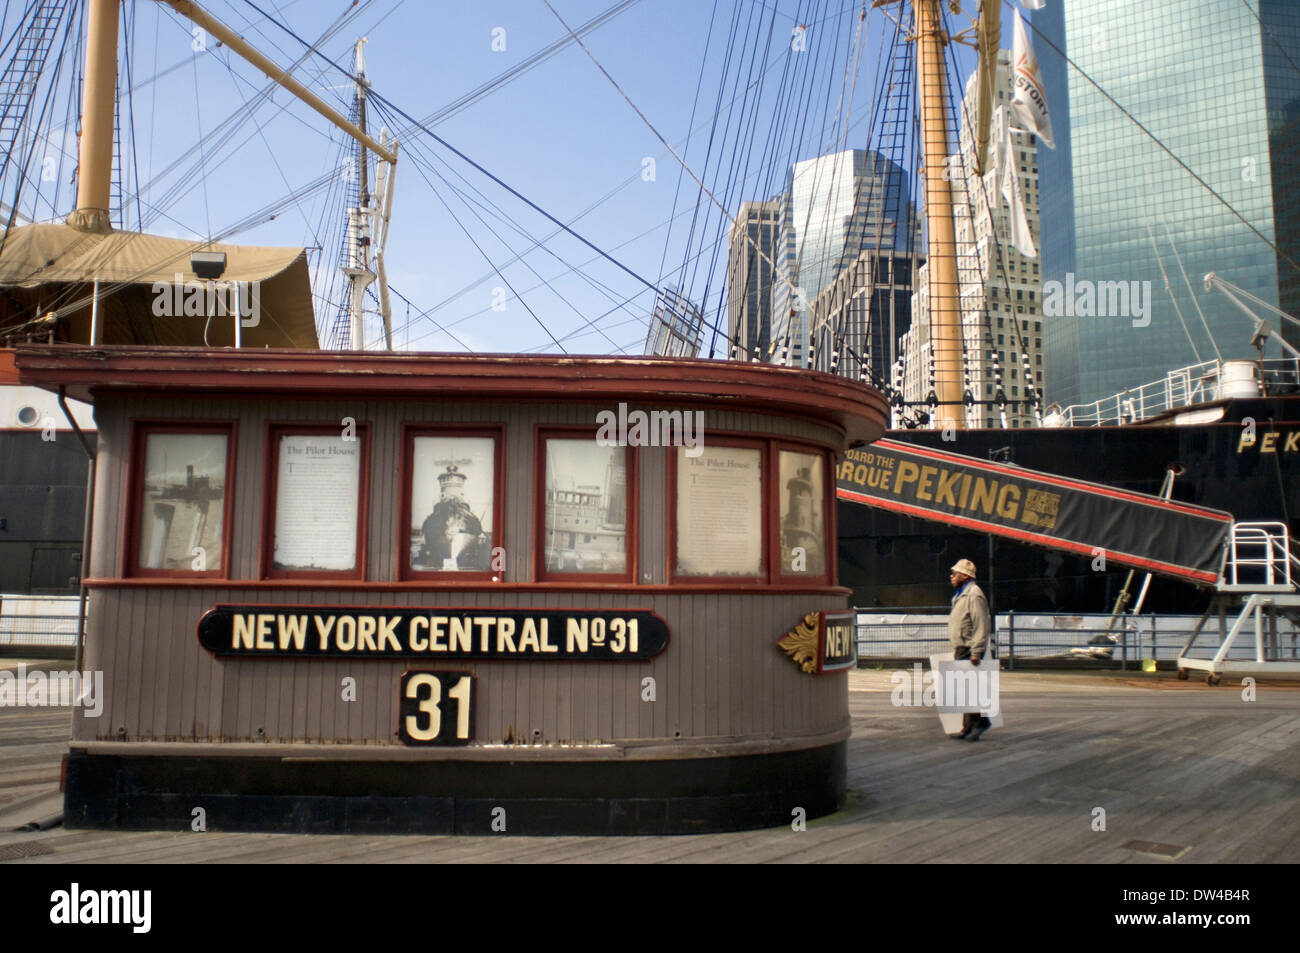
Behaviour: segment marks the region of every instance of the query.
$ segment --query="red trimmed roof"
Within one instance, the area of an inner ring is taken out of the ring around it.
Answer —
[[[495,354],[367,353],[287,349],[226,349],[64,345],[18,345],[15,361],[20,382],[53,390],[64,385],[70,396],[89,401],[112,392],[151,391],[173,396],[226,394],[249,398],[274,396],[359,396],[396,399],[457,398],[589,403],[616,401],[652,406],[742,409],[817,419],[844,429],[847,443],[871,442],[885,431],[888,407],[878,390],[836,375],[760,363],[595,356]]]

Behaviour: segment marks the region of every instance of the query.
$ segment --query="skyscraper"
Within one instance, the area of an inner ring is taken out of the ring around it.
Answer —
[[[733,337],[743,331],[751,357],[754,343],[761,343],[763,360],[780,360],[784,344],[787,364],[805,366],[809,363],[812,302],[865,250],[887,249],[903,253],[919,247],[919,232],[910,193],[910,178],[902,167],[874,151],[848,150],[794,163],[783,192],[766,202],[745,203],[731,232],[729,264],[729,323]],[[775,265],[775,274],[768,274],[768,266],[753,250],[757,244]],[[753,329],[746,323],[755,321],[766,330]],[[769,345],[777,345],[769,357]]]
[[[950,156],[945,174],[952,187],[962,326],[964,389],[976,401],[993,401],[1001,388],[1005,401],[1008,427],[1032,426],[1035,421],[1030,401],[1043,382],[1041,274],[1038,258],[1019,253],[1012,242],[1009,205],[1001,189],[1006,173],[1017,177],[1031,240],[1038,242],[1040,231],[1038,175],[1039,144],[1035,135],[1015,129],[1004,108],[1011,100],[1010,53],[999,51],[987,166],[982,176],[975,173],[975,144],[972,128],[977,104],[976,75],[969,77],[958,120],[960,153]],[[922,266],[917,280],[911,329],[900,348],[904,361],[903,390],[906,401],[925,401],[931,390],[928,267]],[[966,409],[966,424],[971,427],[1000,427],[1000,408],[991,404],[973,404]]]
[[[1292,0],[1149,0],[1054,0],[1032,15],[1038,52],[1058,147],[1041,153],[1045,377],[1048,399],[1068,403],[1091,401],[1147,381],[1168,370],[1213,359],[1253,358],[1252,323],[1223,296],[1205,292],[1201,279],[1211,270],[1283,310],[1300,311],[1300,68],[1300,10]]]
[[[746,360],[757,358],[767,362],[772,326],[773,286],[773,263],[776,257],[776,241],[778,226],[778,202],[742,202],[736,221],[730,228],[727,280],[728,310],[728,334],[739,352],[736,357]]]

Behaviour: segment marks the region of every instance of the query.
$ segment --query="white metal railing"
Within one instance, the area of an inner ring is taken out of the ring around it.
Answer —
[[[1171,410],[1217,400],[1222,396],[1223,361],[1211,360],[1170,371],[1161,379],[1089,403],[1072,405],[1060,411],[1065,426],[1091,427],[1113,425],[1140,421]],[[1300,360],[1289,357],[1262,361],[1263,382],[1265,390],[1282,385],[1300,386]],[[1258,368],[1260,362],[1250,362]]]
[[[1223,583],[1234,588],[1256,586],[1293,588],[1291,566],[1298,561],[1290,549],[1288,528],[1283,522],[1240,522],[1232,525],[1223,575]]]

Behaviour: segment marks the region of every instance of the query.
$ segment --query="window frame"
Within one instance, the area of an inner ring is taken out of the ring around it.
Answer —
[[[398,523],[396,536],[397,576],[398,581],[423,581],[452,584],[463,582],[504,581],[506,570],[502,571],[418,570],[410,566],[409,534],[412,516],[412,482],[414,475],[414,442],[419,437],[488,438],[494,440],[493,461],[493,513],[492,548],[504,548],[505,488],[505,424],[445,424],[416,422],[403,424],[401,428],[401,454],[398,481],[401,498],[398,508]]]
[[[837,501],[835,476],[837,455],[817,444],[784,437],[771,439],[772,501],[773,531],[770,535],[770,577],[773,585],[788,585],[800,581],[811,586],[836,586],[838,546],[836,531],[836,521],[832,516]],[[822,460],[823,505],[822,520],[825,551],[823,555],[824,572],[817,575],[806,573],[785,574],[781,560],[780,517],[780,455],[781,451],[818,455]]]
[[[356,533],[356,554],[353,568],[349,570],[287,570],[274,568],[274,548],[278,493],[279,437],[284,436],[341,436],[341,426],[336,423],[269,421],[265,425],[265,440],[263,488],[261,511],[261,538],[259,562],[259,580],[348,580],[365,581],[369,531],[369,513],[371,442],[369,422],[355,422],[355,431],[360,447]]]
[[[564,426],[536,425],[534,437],[534,480],[533,484],[534,516],[532,553],[533,582],[585,583],[591,585],[627,586],[637,584],[640,537],[638,519],[640,498],[639,485],[639,455],[635,446],[623,445],[627,486],[627,518],[625,524],[625,571],[621,573],[587,572],[551,572],[546,569],[545,550],[547,442],[552,439],[569,440],[589,439],[594,444],[600,428],[596,426]]]
[[[667,578],[669,585],[702,586],[733,585],[739,587],[766,587],[773,582],[773,553],[772,530],[775,521],[774,502],[779,506],[779,499],[771,496],[774,480],[772,447],[773,441],[769,438],[713,431],[705,446],[732,447],[739,449],[757,449],[760,453],[760,531],[762,566],[760,574],[743,576],[723,574],[702,575],[678,573],[677,568],[678,516],[678,457],[683,447],[667,447],[667,486],[665,503]]]
[[[128,486],[125,501],[122,566],[126,577],[132,578],[228,580],[231,561],[232,526],[237,430],[237,420],[213,420],[191,421],[143,418],[131,421]],[[141,492],[144,488],[148,436],[153,433],[191,435],[222,433],[227,439],[224,497],[222,511],[222,559],[219,567],[202,571],[158,569],[139,566],[139,547],[142,535],[140,523],[143,513]]]

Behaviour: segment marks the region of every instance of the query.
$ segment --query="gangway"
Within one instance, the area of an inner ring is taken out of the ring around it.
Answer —
[[[1230,513],[1071,478],[885,438],[866,447],[849,449],[837,473],[837,498],[1078,555],[1104,557],[1107,562],[1188,582],[1213,591],[1212,601],[1178,656],[1179,678],[1186,679],[1190,670],[1203,671],[1209,684],[1218,684],[1224,672],[1300,672],[1300,646],[1293,644],[1284,650],[1277,630],[1280,617],[1300,623],[1300,561],[1293,552],[1285,522],[1236,522]],[[1210,658],[1191,655],[1211,618],[1218,618],[1219,641]],[[1254,635],[1252,658],[1231,658],[1233,647]]]

